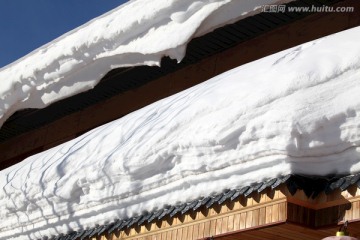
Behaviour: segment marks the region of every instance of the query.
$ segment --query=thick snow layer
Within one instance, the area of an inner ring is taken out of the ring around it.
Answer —
[[[120,67],[142,65],[159,65],[162,56],[169,56],[180,61],[184,56],[187,43],[193,38],[209,32],[218,27],[256,13],[260,5],[275,3],[276,0],[170,0],[139,0],[129,2],[106,14],[84,25],[38,49],[14,63],[0,70],[0,126],[17,110],[27,108],[42,108],[56,101],[93,88],[108,71],[114,68]]]
[[[294,173],[312,175],[344,174],[360,172],[360,44],[360,26],[353,29],[295,47],[234,69],[196,86],[143,108],[120,119],[97,128],[73,140],[29,158],[18,164],[0,172],[0,239],[36,239],[46,235],[65,233],[71,229],[91,227],[118,218],[126,218],[182,201],[188,201],[230,188],[239,187],[285,174]]]

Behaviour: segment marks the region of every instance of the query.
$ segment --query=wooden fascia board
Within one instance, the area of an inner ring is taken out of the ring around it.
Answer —
[[[197,212],[156,222],[112,234],[108,239],[114,240],[125,239],[156,239],[156,236],[175,236],[181,233],[187,234],[181,239],[192,239],[196,231],[196,239],[206,239],[211,236],[219,237],[257,229],[273,227],[283,223],[298,225],[310,229],[321,229],[336,226],[345,220],[353,221],[360,221],[360,197],[358,193],[340,192],[336,191],[328,196],[328,201],[321,203],[317,206],[316,199],[307,201],[295,198],[303,195],[300,190],[295,196],[287,195],[285,184],[278,189],[274,190],[269,190],[262,194],[254,194],[249,198],[242,197],[236,201],[231,203],[227,202],[219,206],[216,206],[207,210],[202,209]],[[294,214],[294,207],[297,208]]]
[[[220,206],[216,206],[207,210],[202,209],[195,213],[189,214],[171,219],[166,219],[162,221],[153,223],[147,225],[118,232],[109,237],[110,240],[152,238],[159,235],[168,234],[172,235],[178,232],[186,232],[187,235],[192,234],[191,231],[197,232],[196,239],[200,239],[215,235],[228,234],[235,231],[252,229],[273,224],[277,224],[285,222],[286,218],[286,197],[282,196],[279,190],[275,190],[275,194],[272,195],[273,199],[268,198],[267,193],[257,194],[262,196],[255,198],[247,198],[241,197],[239,200],[232,203],[227,202]],[[188,236],[181,239],[191,239]]]

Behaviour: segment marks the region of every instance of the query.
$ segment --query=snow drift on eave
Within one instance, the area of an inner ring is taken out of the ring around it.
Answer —
[[[18,164],[0,172],[0,239],[35,239],[81,228],[91,227],[118,218],[125,218],[181,201],[187,201],[216,192],[291,173],[318,175],[355,173],[360,171],[360,44],[360,26],[347,31],[304,44],[239,67],[189,89],[157,102],[117,120],[95,129],[71,141],[31,157]]]
[[[187,43],[194,37],[202,35],[218,27],[237,20],[255,13],[255,9],[262,5],[277,2],[273,0],[203,0],[199,1],[187,0],[138,0],[129,2],[46,45],[36,50],[22,59],[0,70],[0,128],[10,115],[19,109],[30,108],[42,108],[54,102],[93,88],[108,71],[114,68],[120,67],[142,65],[159,65],[162,56],[169,56],[180,61],[184,56]]]

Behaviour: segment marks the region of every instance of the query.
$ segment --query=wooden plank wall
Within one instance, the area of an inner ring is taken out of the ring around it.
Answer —
[[[294,196],[290,194],[286,187],[281,186],[281,193],[286,196],[288,201],[286,206],[287,216],[286,222],[261,227],[222,235],[215,238],[217,240],[240,240],[238,239],[255,240],[263,239],[272,240],[297,240],[301,239],[312,240],[318,240],[333,235],[339,228],[339,224],[343,224],[345,221],[349,221],[349,231],[352,237],[360,238],[360,190],[355,184],[344,191],[336,190],[329,194],[322,193],[315,198],[308,198],[303,191],[298,190]]]
[[[165,219],[162,221],[151,223],[141,227],[115,233],[110,236],[99,238],[102,240],[117,240],[121,239],[144,240],[183,240],[204,239],[213,236],[241,230],[250,229],[271,224],[285,221],[287,217],[286,214],[286,197],[278,190],[272,193],[270,191],[262,194],[256,194],[249,198],[242,197],[235,202],[226,202],[220,206],[218,205],[209,209],[204,208],[195,212],[171,219]]]
[[[241,232],[225,236],[217,237],[216,236],[216,240],[273,240],[319,240],[329,236],[333,236],[339,228],[338,226],[334,226],[324,229],[314,229],[294,224],[288,223],[282,223],[284,224],[279,224],[268,227]],[[353,222],[355,223],[350,223],[348,229],[350,233],[350,236],[360,238],[360,222]]]
[[[298,225],[305,229],[310,229],[305,234],[309,234],[310,239],[316,237],[316,232],[312,233],[312,229],[325,228],[323,227],[335,226],[342,221],[360,221],[360,189],[355,185],[351,186],[348,190],[341,192],[339,189],[328,195],[320,194],[316,199],[307,198],[304,192],[300,190],[292,197],[284,184],[278,189],[274,191],[268,190],[261,194],[254,194],[248,198],[242,197],[234,202],[226,202],[221,205],[216,205],[209,209],[203,208],[185,215],[177,216],[134,228],[112,234],[111,236],[105,236],[91,239],[94,240],[118,240],[122,239],[143,240],[179,240],[206,239],[212,236],[225,240],[230,239],[235,239],[234,236],[241,236],[251,240],[251,235],[255,229],[263,229],[256,232],[257,238],[261,237],[267,240],[266,236],[280,239],[293,239],[290,233],[293,225],[288,224],[283,228],[284,233],[289,232],[289,238],[283,236],[279,236],[272,228],[277,229],[279,224],[289,223]]]

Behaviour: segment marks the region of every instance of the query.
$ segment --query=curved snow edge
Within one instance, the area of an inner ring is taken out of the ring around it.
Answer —
[[[168,56],[179,61],[184,57],[187,43],[194,37],[200,36],[214,29],[256,13],[255,9],[264,4],[274,4],[275,0],[242,1],[232,0],[206,0],[202,1],[176,0],[167,1],[159,0],[149,1],[140,0],[127,3],[105,14],[34,51],[25,57],[4,68],[0,69],[0,127],[17,110],[28,108],[43,108],[52,103],[88,90],[92,89],[108,71],[115,68],[142,65],[159,66],[162,57]]]

